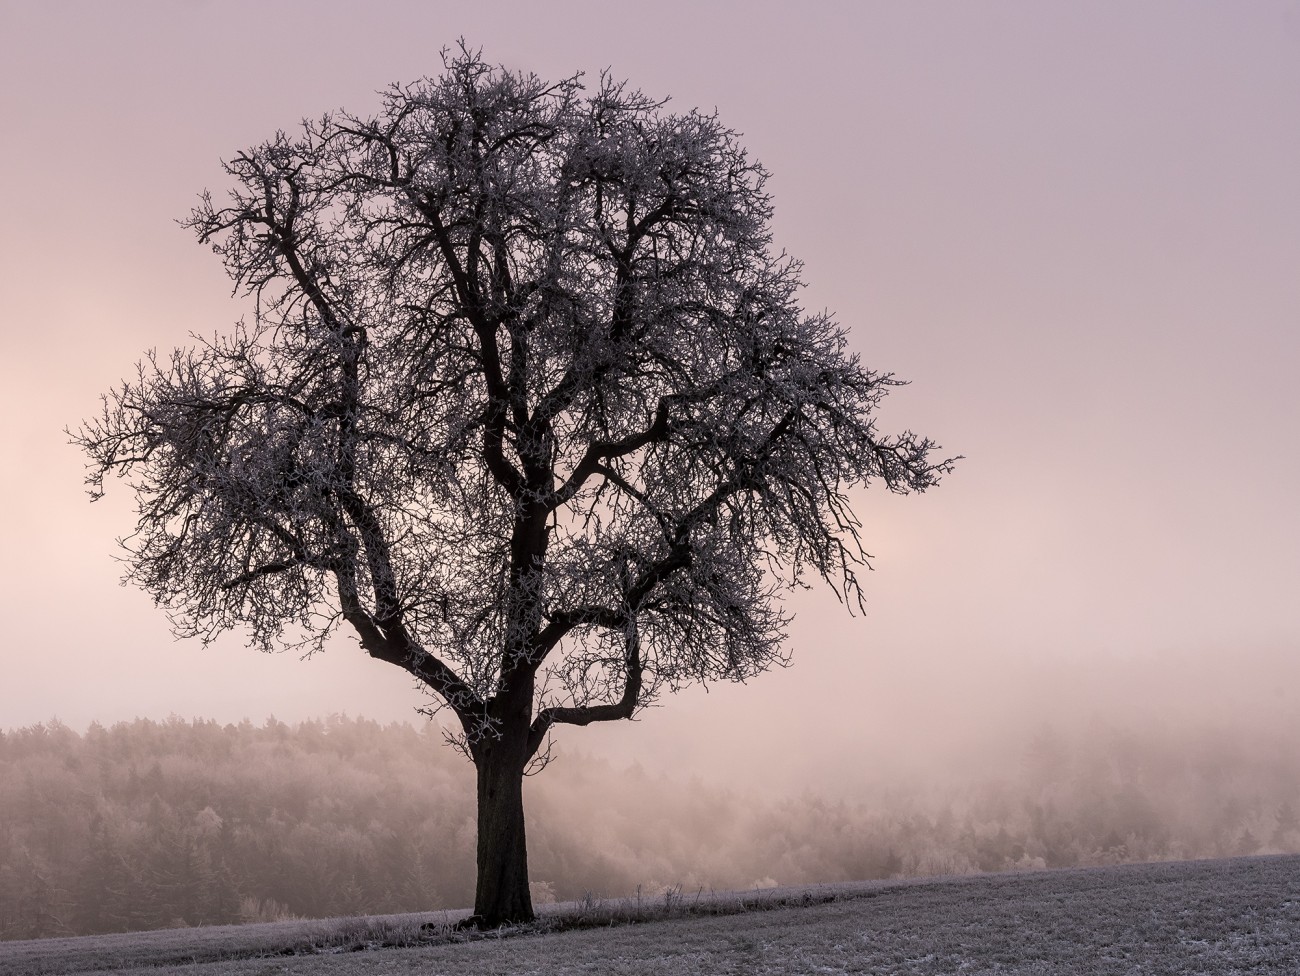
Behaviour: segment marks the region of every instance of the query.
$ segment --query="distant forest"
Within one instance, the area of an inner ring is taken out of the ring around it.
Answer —
[[[473,901],[475,824],[472,768],[442,742],[437,729],[332,717],[299,725],[138,720],[79,733],[56,722],[0,734],[0,937],[11,939],[306,917],[422,911],[470,905]],[[860,804],[803,797],[755,797],[693,781],[682,783],[574,754],[525,784],[535,901],[662,892],[669,887],[696,890],[1282,852],[1300,852],[1300,752],[1290,740],[1240,742],[1221,732],[1173,738],[1096,727],[1069,737],[1046,728],[1024,744],[1021,760],[1009,774],[882,796]]]

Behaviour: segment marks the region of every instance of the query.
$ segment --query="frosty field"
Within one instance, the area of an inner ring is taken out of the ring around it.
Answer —
[[[1300,856],[1292,855],[788,889],[721,895],[687,893],[653,902],[547,906],[548,917],[576,917],[593,927],[457,941],[444,930],[456,914],[294,922],[0,944],[0,976],[150,972],[154,976],[244,976],[426,974],[773,974],[1080,974],[1300,974]],[[443,929],[426,935],[434,944],[394,948],[369,948],[379,939],[417,938],[425,920]],[[617,920],[637,915],[648,920],[629,925]]]

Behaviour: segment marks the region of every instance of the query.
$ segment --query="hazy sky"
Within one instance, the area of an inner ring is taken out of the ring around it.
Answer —
[[[1300,704],[1300,434],[1300,3],[970,3],[642,3],[46,2],[0,1],[0,195],[0,464],[0,616],[0,728],[59,717],[70,724],[164,715],[291,719],[334,712],[409,719],[422,699],[402,673],[367,659],[347,640],[312,661],[260,655],[234,636],[209,649],[175,643],[147,595],[119,587],[112,542],[132,524],[125,489],[91,507],[82,492],[83,460],[64,437],[146,350],[226,328],[240,313],[217,259],[176,225],[203,188],[226,189],[218,160],[329,109],[371,110],[376,88],[440,71],[439,49],[462,35],[490,60],[552,77],[605,68],[681,108],[715,107],[773,173],[776,242],[805,261],[809,307],[834,309],[869,364],[913,381],[887,404],[885,427],[913,427],[967,458],[940,489],[921,497],[860,499],[877,571],[868,578],[869,616],[851,619],[827,590],[798,596],[793,666],[740,688],[680,696],[633,727],[561,730],[560,746],[688,763],[694,771],[824,786],[1053,716],[1102,713],[1128,720],[1259,722],[1293,715]]]

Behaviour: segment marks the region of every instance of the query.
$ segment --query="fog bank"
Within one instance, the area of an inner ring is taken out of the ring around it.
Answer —
[[[83,735],[57,723],[7,731],[0,743],[0,938],[25,938],[174,926],[464,907],[473,898],[475,826],[472,768],[441,742],[437,728],[336,718],[295,725],[181,721],[92,725]],[[969,765],[958,774],[876,782],[868,798],[852,800],[811,792],[727,788],[699,775],[668,775],[572,750],[525,784],[531,875],[537,901],[658,894],[666,890],[722,889],[1300,851],[1300,754],[1290,736],[1200,726],[1173,732],[1138,731],[1093,720],[1085,726],[1043,724],[1006,757],[1000,772]]]

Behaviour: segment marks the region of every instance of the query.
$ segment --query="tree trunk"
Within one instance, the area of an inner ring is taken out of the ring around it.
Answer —
[[[478,817],[477,857],[477,883],[473,924],[482,929],[495,928],[508,924],[532,921],[534,917],[529,888],[522,788],[524,763],[522,747],[510,748],[509,739],[495,742],[476,754]]]

